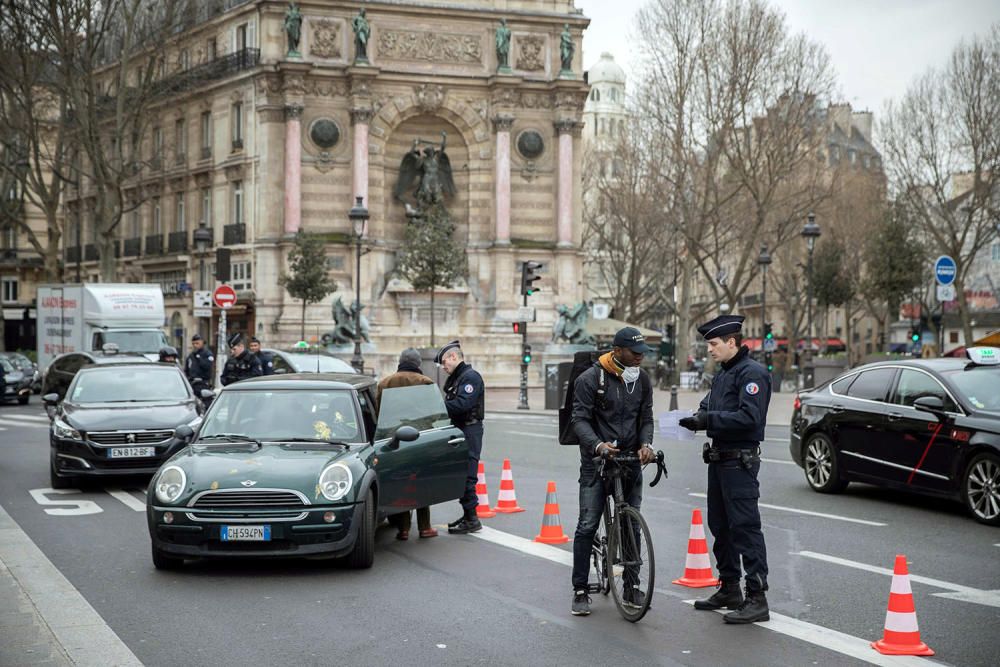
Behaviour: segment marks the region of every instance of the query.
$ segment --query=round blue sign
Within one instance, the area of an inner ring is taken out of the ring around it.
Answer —
[[[941,255],[935,262],[934,267],[934,271],[937,282],[941,285],[950,285],[954,282],[956,273],[956,263],[952,257],[945,255]]]

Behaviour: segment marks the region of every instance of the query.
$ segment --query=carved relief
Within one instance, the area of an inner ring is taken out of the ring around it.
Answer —
[[[329,19],[322,19],[309,22],[313,27],[310,47],[312,55],[323,58],[339,59],[341,55],[340,23]]]
[[[492,92],[491,103],[494,106],[516,106],[518,102],[519,96],[516,90],[509,88],[500,88]]]
[[[304,87],[306,94],[318,97],[345,97],[349,90],[345,82],[317,78],[310,78],[305,81]]]
[[[551,94],[547,93],[536,93],[526,92],[521,94],[521,106],[528,109],[551,109],[553,106],[553,100]]]
[[[283,81],[282,91],[287,94],[302,95],[305,93],[305,78],[300,74],[285,73]]]
[[[545,36],[535,35],[529,36],[518,36],[516,42],[518,46],[518,55],[515,68],[525,71],[539,71],[545,69],[545,60],[544,56],[545,48]]]
[[[373,109],[368,108],[354,108],[349,111],[352,125],[363,123],[369,123],[374,115]]]
[[[415,88],[415,94],[417,105],[424,113],[432,113],[438,110],[441,106],[445,97],[445,92],[443,87],[439,85],[431,85],[425,83]]]
[[[269,94],[273,94],[281,92],[282,86],[281,79],[276,75],[266,75],[256,77],[256,85],[257,93],[261,95]]]
[[[351,95],[362,96],[369,96],[371,92],[371,88],[368,80],[361,78],[351,79],[350,89]]]
[[[482,64],[482,49],[480,36],[470,34],[446,34],[427,32],[403,31],[386,30],[378,34],[378,55],[383,58],[401,60],[417,60],[447,63],[471,63]]]
[[[583,110],[587,95],[587,91],[558,91],[555,96],[555,106],[559,109],[565,109],[579,111]]]

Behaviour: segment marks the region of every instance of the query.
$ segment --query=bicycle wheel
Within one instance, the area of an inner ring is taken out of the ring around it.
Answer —
[[[630,507],[624,507],[617,514],[609,536],[607,552],[609,579],[614,600],[623,618],[631,622],[638,622],[649,609],[654,588],[654,563],[653,548],[648,527],[638,510]]]
[[[598,525],[598,529],[595,535],[591,553],[592,565],[597,575],[596,582],[596,586],[599,592],[604,595],[608,595],[610,588],[610,584],[608,575],[606,555],[607,551],[607,539],[605,533],[603,522]]]

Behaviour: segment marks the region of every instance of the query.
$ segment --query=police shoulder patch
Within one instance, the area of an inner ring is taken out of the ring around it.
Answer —
[[[214,361],[214,357],[210,355],[207,358],[209,362]]]
[[[751,395],[755,395],[759,393],[760,389],[759,385],[755,382],[750,382],[745,386],[745,390],[747,394]]]
[[[464,391],[469,394],[473,394],[475,390],[472,384],[466,384],[464,387]]]

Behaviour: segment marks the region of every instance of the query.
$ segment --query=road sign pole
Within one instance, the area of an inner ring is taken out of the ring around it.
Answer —
[[[527,343],[527,327],[526,322],[521,331],[522,341],[522,361],[520,369],[519,400],[517,409],[522,410],[529,410],[528,397],[528,365],[524,363],[523,352]],[[524,306],[527,307],[527,294],[523,296]]]
[[[221,376],[228,356],[227,341],[227,311],[223,308],[220,313],[219,328],[219,339],[216,357],[217,361],[215,377],[216,381],[215,386],[221,386]]]

